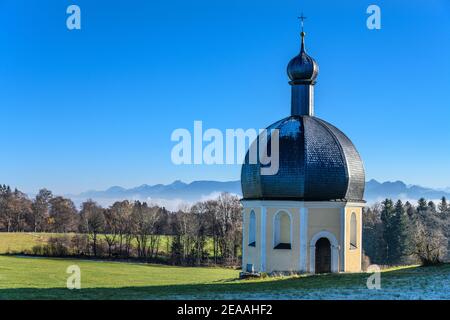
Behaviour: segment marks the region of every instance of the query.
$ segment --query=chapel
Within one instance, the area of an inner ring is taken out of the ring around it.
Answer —
[[[291,89],[291,115],[268,126],[266,139],[269,146],[271,137],[270,132],[277,128],[278,136],[279,167],[277,173],[272,175],[262,174],[263,163],[250,163],[248,152],[242,168],[241,175],[243,214],[243,231],[242,264],[243,272],[256,273],[293,272],[308,273],[361,272],[362,248],[362,210],[365,203],[363,199],[365,183],[365,174],[362,160],[351,140],[338,128],[314,115],[314,89],[319,72],[319,67],[316,61],[307,54],[305,46],[305,34],[302,30],[300,52],[288,63],[287,72]]]

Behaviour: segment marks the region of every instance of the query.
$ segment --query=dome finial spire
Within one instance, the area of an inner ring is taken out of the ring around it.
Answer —
[[[292,86],[291,103],[291,115],[303,115],[314,116],[314,87],[319,70],[318,65],[315,60],[306,53],[305,46],[305,41],[304,22],[306,18],[302,12],[301,16],[297,18],[301,21],[301,49],[299,54],[290,61],[287,68],[287,72],[290,80],[289,84]]]
[[[304,31],[304,21],[308,18],[304,16],[303,11],[300,17],[297,18],[301,21],[301,52],[305,52],[305,37],[306,33]]]
[[[304,32],[304,20],[305,20],[308,18],[304,16],[303,11],[300,17],[297,18],[301,21],[301,30],[303,34]]]

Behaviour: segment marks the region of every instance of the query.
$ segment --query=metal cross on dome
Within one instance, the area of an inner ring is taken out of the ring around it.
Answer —
[[[304,16],[303,11],[300,17],[297,18],[301,21],[301,23],[302,33],[304,30],[304,21],[308,18]]]

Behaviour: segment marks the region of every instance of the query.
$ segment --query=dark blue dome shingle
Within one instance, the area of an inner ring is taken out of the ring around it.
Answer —
[[[312,116],[290,116],[268,127],[268,133],[272,129],[279,129],[279,169],[277,175],[260,175],[260,164],[248,164],[248,153],[245,162],[242,167],[241,176],[242,190],[244,199],[287,200],[320,201],[338,200],[357,201],[363,201],[365,175],[362,161],[355,147],[345,134],[327,122]],[[270,148],[270,135],[268,144]]]

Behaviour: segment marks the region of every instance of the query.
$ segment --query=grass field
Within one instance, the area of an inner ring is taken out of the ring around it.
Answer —
[[[238,280],[238,270],[219,268],[190,268],[128,263],[21,257],[0,256],[0,299],[238,299],[417,299],[450,299],[450,265],[422,268],[416,267],[400,268],[383,271],[381,276],[382,290],[369,290],[366,286],[368,274],[335,274],[315,276],[302,276],[256,279],[257,280]],[[69,265],[78,265],[81,270],[81,290],[70,290],[66,288],[67,275],[66,270]]]
[[[202,268],[178,267],[133,263],[88,260],[37,258],[21,256],[0,256],[0,299],[450,299],[450,265],[423,268],[419,267],[408,267],[388,269],[381,272],[381,290],[369,290],[366,285],[369,274],[337,274],[310,276],[299,276],[242,280],[238,279],[239,270],[220,268]],[[37,244],[41,244],[55,234],[0,233],[0,253],[19,252],[28,249]],[[66,272],[67,266],[76,265],[81,269],[81,290],[70,290],[66,288],[66,281],[69,276]]]
[[[152,299],[165,296],[178,292],[177,285],[185,288],[179,292],[186,290],[195,292],[200,284],[214,284],[223,283],[237,277],[238,271],[230,269],[208,268],[189,268],[142,264],[61,259],[0,256],[0,299],[135,299]],[[76,265],[80,267],[81,273],[81,290],[66,290],[66,282],[69,275],[66,271],[69,265]]]
[[[16,253],[22,252],[26,250],[31,250],[33,246],[38,245],[42,245],[46,243],[49,238],[57,234],[45,233],[12,233],[0,232],[0,254],[18,252]]]
[[[23,232],[13,233],[0,232],[0,254],[11,253],[22,253],[26,251],[31,251],[32,247],[38,245],[44,245],[50,237],[60,237],[64,234],[52,233],[27,233]],[[168,243],[170,240],[170,236],[161,236],[159,248],[159,253],[166,253],[168,250]],[[212,241],[207,241],[205,249],[209,252],[213,252],[213,246]],[[70,233],[66,235],[70,237],[76,235]],[[136,245],[136,241],[134,239],[132,244]],[[102,240],[102,234],[98,237]]]

